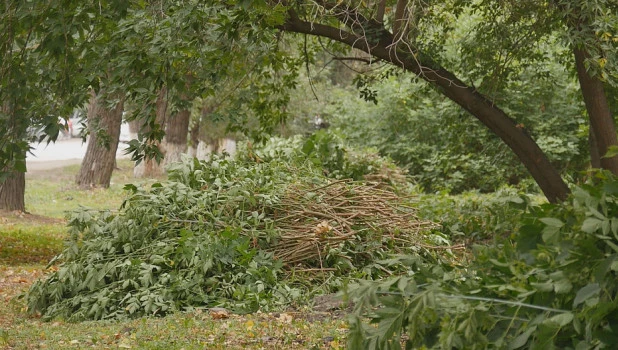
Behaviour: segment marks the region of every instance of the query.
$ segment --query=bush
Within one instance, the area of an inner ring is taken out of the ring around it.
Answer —
[[[422,269],[423,274],[417,274],[414,279],[398,277],[379,283],[363,283],[351,294],[358,299],[356,314],[352,321],[350,341],[352,348],[385,349],[399,349],[404,342],[407,348],[423,347],[428,348],[471,349],[501,348],[516,349],[588,349],[615,348],[618,344],[616,312],[618,308],[616,275],[618,268],[618,178],[600,172],[597,177],[598,184],[575,188],[569,202],[562,204],[529,205],[515,240],[504,239],[495,245],[474,247],[475,260],[463,269],[445,265]],[[369,317],[378,327],[371,327],[363,324],[361,315]]]
[[[540,199],[540,197],[521,192],[515,188],[505,186],[492,193],[479,193],[479,191],[467,191],[458,195],[440,194],[423,194],[418,196],[419,215],[432,221],[440,223],[441,227],[440,231],[446,236],[456,241],[463,242],[493,241],[497,236],[507,238],[518,231],[524,214],[522,210],[531,202]]]

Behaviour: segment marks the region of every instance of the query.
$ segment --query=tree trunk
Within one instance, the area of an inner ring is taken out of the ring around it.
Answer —
[[[25,211],[25,176],[24,172],[16,170],[14,166],[9,165],[4,167],[4,172],[8,172],[8,176],[3,180],[0,176],[0,210],[11,210]],[[9,116],[9,124],[3,126],[5,131],[0,134],[7,138],[1,141],[15,144],[17,140],[19,140],[26,128],[18,125],[17,117],[8,102],[3,102],[0,106],[0,112]],[[22,159],[25,167],[26,151],[23,149],[19,155],[17,150],[13,150],[13,157]],[[1,171],[3,166],[0,166]]]
[[[130,120],[132,121],[128,122],[129,130],[129,137],[131,140],[136,139],[138,138],[139,130],[140,129],[139,124],[139,120]]]
[[[442,93],[474,116],[504,141],[519,158],[542,190],[550,202],[556,202],[566,199],[569,193],[568,187],[541,149],[525,130],[487,98],[461,81],[453,74],[441,67],[429,57],[420,52],[407,52],[398,48],[402,46],[393,45],[393,35],[385,30],[379,23],[352,16],[344,16],[339,20],[346,25],[356,26],[358,22],[367,24],[367,28],[362,28],[367,32],[376,33],[370,37],[366,37],[334,27],[303,21],[292,12],[286,23],[281,26],[282,30],[326,37],[358,49],[415,74],[440,89]]]
[[[105,188],[109,187],[112,174],[115,167],[116,156],[119,140],[124,102],[124,97],[121,97],[119,101],[113,109],[107,109],[93,91],[91,96],[87,114],[88,126],[90,132],[87,149],[78,176],[77,174],[76,182],[79,187],[85,189],[96,187],[101,187]],[[105,131],[104,137],[99,133],[97,133],[97,128]]]
[[[590,164],[591,168],[598,169],[602,168],[601,167],[601,157],[599,153],[598,148],[594,134],[591,128],[589,130],[589,136],[588,140],[589,142],[590,160]]]
[[[618,156],[615,156],[607,158],[603,157],[607,152],[610,146],[617,146],[618,142],[615,125],[612,117],[611,112],[605,93],[603,83],[596,77],[590,75],[586,70],[584,62],[590,56],[583,50],[575,48],[574,51],[577,73],[583,97],[589,117],[592,140],[596,146],[596,151],[600,159],[600,167],[610,171],[614,174],[618,175]]]
[[[25,190],[25,172],[13,171],[4,182],[0,182],[0,209],[13,211],[14,210],[25,212],[25,202],[24,198]]]
[[[168,119],[166,124],[165,149],[166,147],[165,165],[181,161],[181,155],[187,151],[187,140],[190,116],[190,110],[181,110],[174,116]]]
[[[158,163],[155,159],[144,158],[142,162],[135,166],[134,171],[134,177],[139,178],[154,178],[165,174],[163,162]],[[155,123],[162,127],[165,125],[168,102],[167,101],[167,87],[162,87],[157,97]],[[163,143],[155,142],[155,146],[157,146],[164,155],[166,154]],[[146,132],[150,131],[149,126],[144,126],[141,131]]]
[[[200,131],[200,127],[199,120],[195,122],[195,124],[191,127],[190,131],[189,140],[189,156],[193,157],[197,157],[197,152],[200,140],[199,137]]]

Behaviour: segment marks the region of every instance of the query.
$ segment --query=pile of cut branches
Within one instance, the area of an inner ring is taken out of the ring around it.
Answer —
[[[397,250],[397,246],[407,246],[422,245],[423,237],[418,234],[437,226],[433,222],[420,220],[416,214],[416,209],[406,204],[404,199],[392,191],[381,188],[383,183],[355,182],[347,180],[339,180],[320,186],[308,183],[298,183],[290,185],[280,201],[274,209],[274,223],[281,233],[279,242],[271,248],[275,256],[289,266],[310,261],[318,261],[322,268],[322,258],[330,248],[347,241],[363,242],[367,241],[382,242],[386,237],[388,242],[398,242],[391,249]]]
[[[385,183],[359,182],[326,178],[323,171],[307,161],[274,158],[269,161],[256,162],[249,157],[230,158],[213,156],[207,161],[189,159],[170,168],[167,181],[146,186],[129,185],[125,187],[130,193],[119,210],[98,212],[81,207],[69,216],[71,236],[58,260],[62,262],[56,271],[32,286],[27,296],[29,312],[41,314],[45,320],[59,317],[70,320],[111,319],[164,314],[193,307],[224,307],[240,312],[275,309],[299,302],[311,294],[336,292],[351,280],[380,278],[386,275],[411,273],[442,259],[437,250],[449,249],[448,241],[437,233],[428,231],[434,223],[419,220],[409,198],[401,197]]]

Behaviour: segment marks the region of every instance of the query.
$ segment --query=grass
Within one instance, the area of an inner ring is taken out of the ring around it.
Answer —
[[[0,212],[0,302],[0,349],[78,349],[82,348],[105,349],[115,348],[154,349],[336,349],[345,347],[346,323],[328,314],[317,314],[310,311],[245,315],[231,315],[227,318],[219,318],[205,310],[198,309],[161,318],[144,318],[128,321],[68,323],[59,320],[52,322],[42,322],[37,318],[26,313],[24,300],[20,297],[36,279],[41,278],[49,271],[45,269],[48,261],[62,250],[63,241],[67,234],[65,213],[81,205],[98,209],[117,209],[124,199],[124,183],[133,182],[131,162],[119,161],[119,170],[114,172],[111,188],[86,191],[78,190],[73,183],[79,166],[74,166],[27,174],[26,201],[28,214]],[[139,181],[145,185],[154,180]]]
[[[136,182],[132,174],[132,163],[128,160],[118,160],[118,168],[113,174],[109,189],[96,189],[85,191],[79,189],[73,184],[80,165],[74,165],[63,168],[54,169],[40,173],[27,174],[26,192],[25,197],[27,209],[31,213],[54,218],[65,218],[65,212],[76,208],[80,205],[96,209],[117,209],[122,202],[125,194],[123,188],[126,183]],[[139,182],[149,182],[149,180],[142,180]]]

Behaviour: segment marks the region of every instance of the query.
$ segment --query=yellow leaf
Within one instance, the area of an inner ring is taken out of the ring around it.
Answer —
[[[247,328],[247,330],[252,330],[254,326],[254,322],[252,320],[248,320],[245,324],[245,325]]]
[[[607,59],[605,58],[600,58],[599,61],[599,65],[602,70],[605,66],[607,62]]]

